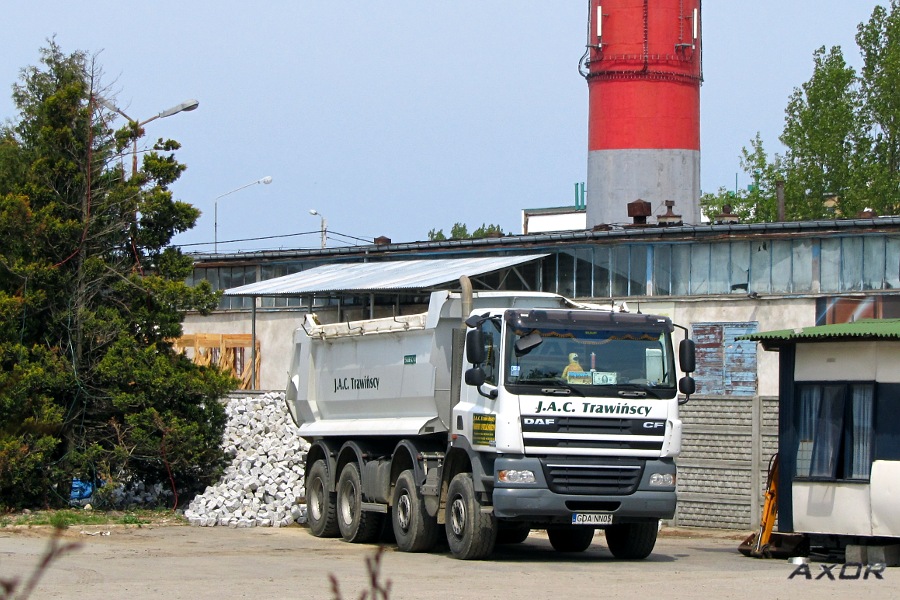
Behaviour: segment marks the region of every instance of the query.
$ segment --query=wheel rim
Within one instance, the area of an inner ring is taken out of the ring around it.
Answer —
[[[311,496],[311,501],[309,505],[309,512],[313,520],[321,520],[323,514],[324,494],[324,487],[321,480],[315,480]]]
[[[453,500],[451,505],[450,518],[451,529],[454,535],[461,538],[466,527],[467,513],[465,503],[462,498],[458,497]]]
[[[353,522],[353,515],[355,511],[355,490],[353,485],[349,481],[343,486],[342,491],[340,505],[340,513],[343,522],[348,525]]]
[[[411,502],[408,494],[404,494],[400,496],[397,506],[397,522],[400,529],[405,533],[409,531],[411,516]]]

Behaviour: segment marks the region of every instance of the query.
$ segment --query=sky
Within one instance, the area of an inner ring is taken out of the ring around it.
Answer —
[[[573,205],[576,183],[586,181],[588,88],[577,68],[586,40],[587,0],[382,0],[270,0],[263,2],[156,0],[152,2],[33,0],[5,5],[0,57],[0,120],[17,116],[10,94],[24,67],[39,64],[39,50],[53,37],[64,52],[86,51],[103,67],[107,98],[133,119],[143,121],[187,99],[199,99],[199,108],[148,123],[140,148],[162,136],[183,144],[175,157],[189,168],[172,187],[175,197],[203,211],[196,227],[173,240],[188,252],[229,252],[320,247],[322,218],[326,220],[329,248],[360,244],[382,235],[397,243],[427,240],[429,231],[465,223],[471,231],[484,224],[498,224],[505,233],[521,233],[521,209]],[[815,48],[841,46],[848,64],[860,68],[855,31],[884,0],[708,0],[703,3],[704,82],[701,91],[701,186],[705,193],[750,183],[738,164],[741,151],[759,131],[769,154],[782,151],[779,141],[789,94],[811,77]],[[270,176],[271,184],[253,183]]]

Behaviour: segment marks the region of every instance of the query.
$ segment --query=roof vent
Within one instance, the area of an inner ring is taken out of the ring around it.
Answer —
[[[627,212],[629,217],[633,219],[633,224],[636,226],[643,226],[647,224],[647,219],[652,213],[652,209],[650,203],[641,199],[638,199],[627,204]]]
[[[662,227],[683,225],[683,220],[681,215],[674,214],[673,209],[675,202],[672,200],[666,200],[664,203],[666,207],[666,213],[662,215],[657,216],[658,225]]]
[[[732,212],[732,206],[729,204],[727,204],[722,207],[722,212],[715,216],[715,224],[734,224],[739,223],[740,217]]]
[[[873,209],[868,207],[861,211],[857,214],[857,218],[862,219],[873,219],[878,217],[877,212]]]

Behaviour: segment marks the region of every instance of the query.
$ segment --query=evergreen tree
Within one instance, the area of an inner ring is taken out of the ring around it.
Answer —
[[[210,312],[218,299],[207,284],[192,289],[185,284],[193,261],[169,244],[173,236],[194,226],[200,211],[186,203],[174,200],[169,187],[185,169],[173,156],[179,145],[171,140],[160,140],[144,156],[139,172],[124,169],[120,154],[145,133],[134,123],[114,132],[111,113],[102,107],[101,73],[94,60],[81,51],[66,56],[52,39],[41,52],[41,66],[25,68],[12,93],[19,114],[0,129],[0,359],[0,504],[9,507],[51,505],[65,502],[72,477],[117,482],[167,483],[183,499],[215,479],[223,457],[220,447],[225,418],[219,399],[235,382],[215,369],[199,367],[173,351],[170,340],[179,336],[185,311]]]

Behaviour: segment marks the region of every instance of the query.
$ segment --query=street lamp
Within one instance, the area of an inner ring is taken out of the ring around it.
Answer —
[[[194,99],[190,99],[163,111],[154,116],[142,121],[135,120],[129,116],[111,102],[101,97],[97,97],[98,102],[108,109],[122,116],[135,126],[136,130],[146,124],[159,118],[165,118],[183,112],[195,110],[199,105],[199,101]],[[134,138],[133,145],[133,163],[132,176],[137,175],[137,137]]]
[[[262,184],[269,185],[272,181],[272,176],[267,176],[237,188],[215,198],[214,205],[214,253],[217,253],[217,204],[219,199],[239,191],[257,184]]]
[[[324,216],[315,209],[310,209],[309,213],[314,216],[320,216],[321,245],[322,250],[326,248],[327,232],[327,222]]]

